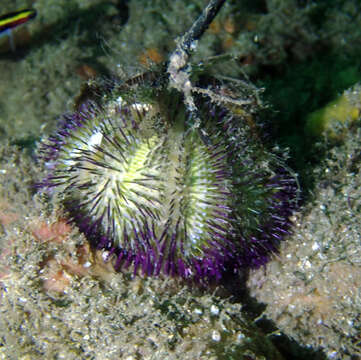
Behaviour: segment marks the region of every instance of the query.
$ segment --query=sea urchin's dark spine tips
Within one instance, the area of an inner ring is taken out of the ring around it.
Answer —
[[[211,105],[202,106],[202,122],[207,132],[208,142],[203,142],[197,130],[187,126],[187,111],[180,100],[174,101],[174,96],[164,91],[144,100],[135,101],[136,93],[129,96],[118,94],[102,106],[87,104],[80,112],[64,117],[57,134],[50,137],[43,147],[42,156],[49,169],[49,175],[42,185],[56,189],[71,217],[93,246],[106,250],[110,259],[115,257],[114,264],[117,270],[133,266],[133,271],[148,275],[157,275],[161,272],[174,276],[204,281],[221,278],[225,270],[259,266],[265,263],[270,253],[276,249],[278,243],[289,231],[289,217],[293,209],[296,187],[293,178],[282,170],[277,163],[260,150],[255,157],[242,135],[241,123],[229,112]]]

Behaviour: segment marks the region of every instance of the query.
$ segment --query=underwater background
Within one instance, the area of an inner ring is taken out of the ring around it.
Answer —
[[[26,8],[37,10],[37,17],[12,30],[16,50],[11,49],[8,35],[0,39],[0,359],[336,359],[361,359],[361,271],[360,267],[361,227],[361,135],[360,124],[361,94],[361,3],[356,0],[287,0],[227,1],[199,43],[192,60],[195,70],[214,78],[235,81],[258,94],[259,102],[247,118],[264,137],[267,150],[283,157],[291,169],[297,174],[302,194],[300,207],[291,218],[294,230],[281,244],[279,251],[265,267],[230,276],[221,284],[211,284],[206,288],[188,284],[178,278],[133,276],[131,271],[115,272],[109,263],[104,263],[102,253],[93,249],[76,227],[68,223],[60,203],[49,195],[37,192],[35,185],[45,176],[44,166],[37,155],[39,144],[56,129],[61,114],[76,110],[90,86],[109,78],[126,79],[154,68],[166,60],[175,47],[175,39],[187,30],[205,6],[206,1],[134,0],[101,1],[97,0],[19,1],[1,0],[0,16]]]

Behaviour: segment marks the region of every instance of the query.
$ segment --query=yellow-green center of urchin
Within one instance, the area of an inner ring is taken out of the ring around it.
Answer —
[[[205,249],[223,247],[223,243],[232,231],[230,195],[230,182],[225,161],[225,145],[216,144],[212,146],[205,145],[195,129],[185,130],[185,113],[181,111],[164,119],[152,105],[142,104],[132,104],[118,111],[109,111],[90,116],[85,123],[72,131],[59,157],[56,173],[62,180],[60,185],[65,191],[65,200],[77,203],[77,211],[101,229],[100,235],[112,239],[112,246],[134,253],[146,253],[151,248],[157,258],[170,257],[175,260],[180,259],[185,263],[191,258],[199,258],[205,255]]]

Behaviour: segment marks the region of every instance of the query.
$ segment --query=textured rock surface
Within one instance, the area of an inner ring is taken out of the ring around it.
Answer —
[[[333,147],[324,166],[316,170],[319,182],[314,191],[314,199],[301,213],[294,217],[295,228],[293,237],[281,245],[280,256],[268,265],[265,273],[261,270],[253,273],[249,280],[252,295],[259,301],[268,304],[264,314],[274,321],[280,329],[304,345],[323,349],[330,359],[358,359],[361,355],[361,262],[360,258],[361,246],[361,183],[360,160],[361,128],[359,122],[349,129],[348,137],[343,145]]]

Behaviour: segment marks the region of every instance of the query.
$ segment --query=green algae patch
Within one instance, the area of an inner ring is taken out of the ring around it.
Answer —
[[[322,108],[313,112],[307,117],[305,127],[305,134],[313,136],[319,136],[324,134],[328,136],[329,138],[334,139],[338,138],[342,132],[342,128],[345,124],[347,122],[351,123],[358,119],[360,115],[361,103],[361,98],[360,87],[357,86],[352,89],[344,92],[343,94],[333,101],[332,101]]]

